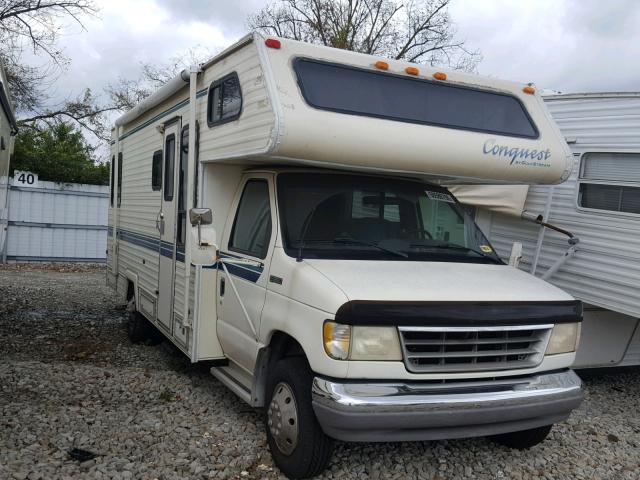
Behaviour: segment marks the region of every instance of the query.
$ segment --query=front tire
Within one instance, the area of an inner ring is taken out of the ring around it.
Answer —
[[[312,405],[311,392],[312,376],[307,363],[303,357],[290,357],[278,361],[268,379],[267,392],[268,403],[266,407],[266,430],[269,446],[276,466],[290,479],[299,479],[312,477],[322,472],[329,462],[333,449],[333,440],[323,432],[315,416]]]
[[[524,450],[532,447],[540,443],[545,440],[552,428],[552,425],[548,425],[541,427],[520,431],[501,434],[490,437],[492,441],[512,449]]]

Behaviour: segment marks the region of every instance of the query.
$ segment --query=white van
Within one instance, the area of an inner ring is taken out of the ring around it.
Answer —
[[[564,420],[583,398],[581,380],[568,368],[574,359],[582,317],[581,304],[556,287],[503,263],[470,217],[444,185],[463,182],[558,183],[571,172],[571,154],[533,87],[281,39],[252,34],[201,66],[187,70],[117,121],[113,132],[112,183],[107,281],[128,300],[131,312],[130,333],[135,341],[163,334],[195,362],[210,361],[212,374],[250,405],[264,408],[267,437],[276,465],[292,479],[319,474],[330,459],[333,439],[349,441],[395,441],[487,436],[513,448],[528,448],[543,440],[554,423]]]

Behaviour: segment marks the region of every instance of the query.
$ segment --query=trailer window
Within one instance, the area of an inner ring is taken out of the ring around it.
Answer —
[[[242,104],[242,94],[238,75],[234,72],[212,83],[209,89],[208,98],[208,123],[209,127],[228,122],[236,119],[240,116]]]
[[[119,208],[121,204],[122,194],[122,179],[123,171],[122,173],[123,167],[123,155],[120,151],[120,153],[118,153],[118,165],[117,188],[117,205]]]
[[[175,134],[169,134],[165,140],[165,150],[164,154],[165,158],[164,173],[164,200],[169,201],[173,200],[174,194],[174,177],[175,155]]]
[[[509,94],[415,78],[307,59],[297,58],[294,63],[300,89],[307,103],[316,108],[348,114],[367,116],[412,123],[424,124],[510,136],[530,138],[538,138],[538,131],[519,98]]]
[[[152,160],[152,190],[157,191],[161,190],[162,186],[162,150],[157,150],[159,151],[154,152]]]
[[[584,208],[636,214],[640,214],[640,154],[634,153],[585,153],[582,157],[579,182],[578,204]]]
[[[268,183],[264,180],[249,180],[245,186],[237,211],[229,243],[229,249],[263,259],[266,257],[272,229]]]
[[[115,175],[115,155],[113,155],[111,161],[111,171],[110,192],[110,204],[112,208],[114,205],[114,197]]]

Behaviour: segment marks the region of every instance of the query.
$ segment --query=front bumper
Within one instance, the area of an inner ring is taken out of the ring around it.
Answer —
[[[522,377],[473,381],[400,383],[396,382],[354,382],[344,383],[319,377],[314,378],[312,389],[313,408],[324,432],[331,437],[346,441],[395,441],[430,440],[482,436],[524,430],[564,421],[583,399],[582,381],[571,369],[558,372],[546,373]]]

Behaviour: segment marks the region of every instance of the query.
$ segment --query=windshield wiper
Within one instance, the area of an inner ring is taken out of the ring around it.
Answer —
[[[336,243],[352,244],[363,245],[373,247],[378,249],[387,253],[393,254],[404,258],[408,258],[408,254],[400,251],[387,248],[381,246],[375,243],[362,240],[350,237],[337,237],[332,240]]]

